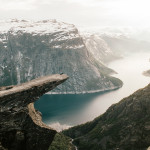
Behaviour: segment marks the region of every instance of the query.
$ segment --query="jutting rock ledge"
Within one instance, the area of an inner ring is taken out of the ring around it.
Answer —
[[[56,132],[55,130],[45,125],[42,121],[41,115],[38,111],[34,109],[34,105],[33,102],[37,100],[41,96],[45,93],[53,89],[58,85],[62,83],[69,78],[68,77],[68,76],[64,74],[60,75],[58,74],[54,74],[56,75],[47,76],[36,79],[20,85],[14,86],[1,87],[0,90],[0,150],[48,150],[48,148],[53,140],[54,136],[55,136]]]

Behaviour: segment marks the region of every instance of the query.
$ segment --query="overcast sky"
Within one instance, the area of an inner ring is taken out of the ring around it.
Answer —
[[[58,19],[66,22],[84,26],[140,26],[138,27],[145,26],[150,26],[150,0],[0,0],[0,19],[16,18],[23,19],[34,19],[38,20],[45,19]]]

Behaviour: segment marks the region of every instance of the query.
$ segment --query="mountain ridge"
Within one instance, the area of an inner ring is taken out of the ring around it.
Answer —
[[[122,82],[118,79],[117,79],[108,75],[114,71],[107,67],[99,61],[89,54],[90,53],[87,48],[84,42],[77,29],[74,25],[56,21],[57,20],[48,20],[32,22],[33,21],[17,20],[11,20],[7,21],[2,21],[0,22],[2,29],[0,27],[0,51],[2,55],[0,57],[0,81],[1,85],[19,84],[33,79],[38,77],[43,76],[50,74],[63,73],[63,72],[68,74],[70,78],[65,84],[59,86],[51,92],[58,93],[78,93],[94,91],[99,91],[110,90],[118,88],[122,86]]]
[[[92,121],[85,124],[74,127],[62,132],[66,135],[69,136],[74,139],[74,144],[79,147],[77,148],[80,150],[86,150],[84,149],[93,150],[117,150],[115,149],[124,150],[130,150],[128,149],[137,150],[146,150],[150,145],[150,118],[149,120],[150,113],[149,109],[150,103],[150,84],[144,88],[140,89],[131,95],[121,100],[120,102],[109,107],[106,112]]]

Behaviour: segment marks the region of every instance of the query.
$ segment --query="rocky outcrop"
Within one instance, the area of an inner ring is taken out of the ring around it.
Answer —
[[[74,127],[64,132],[64,133],[72,138],[74,138],[74,142],[78,147],[79,150],[86,150],[84,149],[93,150],[146,150],[150,145],[150,83],[148,86],[144,88],[139,90],[130,96],[126,98],[125,98],[118,103],[111,106],[105,113],[94,120],[85,124]]]
[[[68,77],[68,76],[64,74],[61,75],[57,74],[56,75],[46,76],[36,79],[26,83],[20,84],[22,85],[4,87],[0,88],[0,149],[15,150],[47,150],[53,139],[56,133],[56,131],[46,125],[42,122],[41,113],[34,109],[34,105],[33,102],[37,100],[41,96],[45,93],[53,89],[58,85],[62,83],[69,78]]]
[[[146,76],[150,77],[150,70],[146,70],[148,71],[144,71],[143,74],[145,76]]]

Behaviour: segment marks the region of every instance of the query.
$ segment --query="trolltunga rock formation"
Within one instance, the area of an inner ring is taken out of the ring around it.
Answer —
[[[20,85],[14,86],[1,87],[0,90],[0,150],[47,150],[53,139],[56,133],[57,132],[53,129],[45,125],[42,121],[41,115],[38,111],[34,109],[34,105],[33,102],[35,101],[41,96],[45,93],[53,89],[58,85],[64,82],[68,77],[67,75],[63,74],[61,75],[57,74],[55,75],[47,76],[36,79]]]

